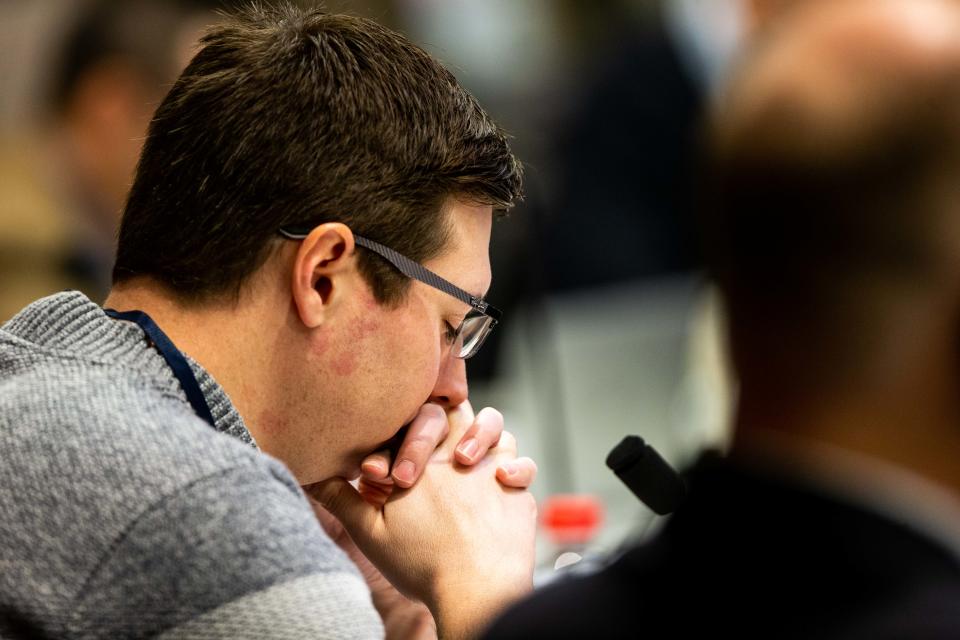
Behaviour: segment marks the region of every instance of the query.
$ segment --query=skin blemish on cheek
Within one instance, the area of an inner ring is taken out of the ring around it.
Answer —
[[[355,322],[348,332],[348,343],[344,348],[333,355],[331,366],[334,373],[340,376],[349,376],[357,369],[357,353],[362,351],[364,343],[368,342],[371,335],[374,335],[382,329],[380,323],[371,319],[360,319]]]
[[[358,341],[363,341],[368,336],[377,333],[380,329],[380,323],[372,319],[362,319],[357,322],[353,329],[354,339]]]
[[[351,331],[353,339],[359,342],[363,340],[368,336],[376,333],[381,330],[381,324],[376,317],[381,311],[378,304],[372,295],[367,295],[363,299],[361,304],[367,314],[361,314],[354,324]]]
[[[288,422],[277,413],[271,410],[266,410],[259,415],[257,425],[260,432],[264,434],[281,434],[287,430]]]
[[[355,353],[349,350],[345,350],[337,355],[332,364],[332,368],[334,373],[339,376],[344,377],[350,376],[357,368],[357,361]]]
[[[329,335],[325,333],[321,333],[312,340],[309,347],[311,353],[316,356],[321,356],[328,350],[330,342]]]

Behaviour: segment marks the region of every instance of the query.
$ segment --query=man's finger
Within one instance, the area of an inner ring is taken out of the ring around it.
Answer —
[[[528,489],[535,479],[537,472],[537,465],[530,457],[520,457],[508,462],[503,463],[499,465],[496,471],[496,476],[499,482],[505,486],[513,488],[524,489]]]
[[[462,464],[471,465],[482,459],[490,448],[498,445],[503,432],[504,422],[502,414],[495,409],[488,407],[481,410],[476,416],[472,424],[460,441],[455,451],[456,460]]]
[[[496,453],[499,455],[504,455],[509,459],[517,456],[518,450],[518,444],[516,438],[511,432],[504,430],[501,434],[498,442],[496,446]]]
[[[383,483],[369,480],[365,478],[361,477],[357,487],[360,495],[367,502],[379,508],[383,507],[393,491],[395,486],[391,478],[388,483]]]
[[[398,451],[391,475],[395,483],[400,487],[407,488],[413,485],[421,474],[429,458],[448,433],[449,427],[445,412],[438,405],[427,403],[422,406],[417,416],[411,424]]]
[[[365,502],[357,491],[351,484],[342,478],[336,477],[328,480],[304,487],[305,491],[317,501],[345,527],[348,533],[356,540],[361,537],[369,539],[369,534],[373,531],[380,513],[378,508]]]
[[[327,510],[316,499],[311,499],[310,501],[319,522],[330,538],[336,541],[342,536],[346,535],[343,525]]]
[[[361,462],[361,471],[363,479],[380,484],[394,484],[390,475],[391,459],[391,454],[389,450],[382,450],[369,455]]]

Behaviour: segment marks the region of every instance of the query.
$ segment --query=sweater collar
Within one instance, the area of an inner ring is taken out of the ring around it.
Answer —
[[[1,327],[4,331],[48,351],[64,353],[104,364],[129,368],[146,377],[161,392],[175,395],[189,406],[185,393],[162,357],[149,343],[140,327],[131,322],[111,319],[104,313],[103,309],[80,292],[68,291],[45,297],[31,304]],[[213,417],[216,429],[255,447],[256,443],[224,390],[208,372],[196,361],[184,354],[198,383]]]

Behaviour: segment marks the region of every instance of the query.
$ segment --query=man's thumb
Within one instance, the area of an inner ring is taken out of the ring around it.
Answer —
[[[304,487],[305,491],[341,522],[353,539],[369,538],[379,513],[378,509],[365,501],[351,484],[342,478],[336,477]]]

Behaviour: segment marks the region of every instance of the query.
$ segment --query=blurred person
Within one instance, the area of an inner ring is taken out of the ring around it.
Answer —
[[[685,63],[679,40],[668,27],[666,7],[658,7],[643,19],[632,15],[627,3],[600,3],[588,10],[574,2],[578,12],[601,14],[605,27],[587,53],[580,85],[570,108],[557,125],[552,159],[556,185],[544,207],[534,237],[541,255],[542,289],[549,294],[585,291],[690,272],[700,265],[695,239],[690,233],[690,171],[695,129],[704,105],[704,91]],[[607,246],[604,252],[583,252],[583,246]],[[578,223],[588,211],[592,224],[585,228]],[[571,260],[570,255],[582,255],[579,260]]]
[[[482,298],[492,279],[487,249],[495,210],[507,209],[521,196],[522,170],[500,130],[447,70],[411,42],[371,21],[282,6],[247,9],[213,31],[158,108],[150,127],[121,223],[111,291],[103,308],[80,292],[63,292],[33,302],[0,328],[0,542],[0,633],[62,637],[181,637],[232,638],[471,636],[505,605],[531,588],[536,505],[526,489],[536,472],[492,408],[471,415],[464,361],[478,350],[500,314]]]
[[[195,0],[98,0],[81,4],[54,55],[46,91],[44,113],[35,128],[8,134],[0,146],[0,321],[5,320],[35,298],[64,289],[80,289],[98,301],[107,293],[117,224],[149,118],[163,94],[185,64],[200,27],[216,18],[208,9],[212,3]]]
[[[709,260],[729,313],[729,341],[740,388],[732,449],[727,457],[707,456],[690,474],[691,494],[658,535],[595,575],[552,585],[507,612],[488,633],[489,638],[531,637],[718,636],[792,638],[956,638],[960,633],[960,426],[960,203],[955,177],[960,167],[960,12],[955,2],[932,0],[834,0],[807,3],[771,25],[745,58],[714,115],[706,229]]]

